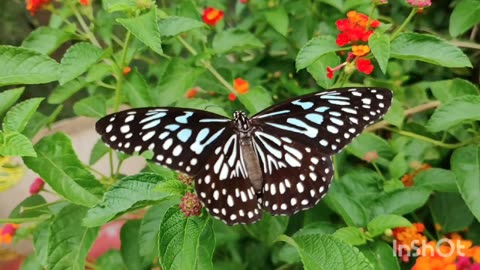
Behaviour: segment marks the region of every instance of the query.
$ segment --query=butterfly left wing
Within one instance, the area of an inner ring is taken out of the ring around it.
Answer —
[[[112,148],[129,154],[153,151],[152,161],[185,173],[194,176],[201,170],[202,162],[217,146],[222,144],[233,132],[231,119],[209,112],[191,109],[173,108],[138,108],[118,112],[104,117],[96,123],[96,129],[104,142]]]
[[[266,133],[276,136],[282,134],[287,135],[296,141],[301,142],[305,145],[315,145],[321,153],[328,155],[336,154],[362,132],[365,127],[381,118],[388,110],[391,104],[392,94],[390,90],[384,89],[362,88],[341,88],[330,91],[312,94],[292,99],[266,109],[252,117],[252,123]]]

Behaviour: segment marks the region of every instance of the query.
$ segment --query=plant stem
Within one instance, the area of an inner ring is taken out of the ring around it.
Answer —
[[[393,132],[397,133],[397,134],[413,138],[427,142],[435,145],[438,146],[449,149],[455,149],[468,144],[471,143],[477,139],[478,138],[474,138],[471,140],[454,144],[449,144],[426,137],[412,132],[393,129],[394,128],[384,128],[386,129]]]
[[[371,163],[373,167],[374,167],[376,171],[381,177],[384,183],[385,181],[386,183],[386,180],[384,176],[375,162],[373,162]]]
[[[42,221],[47,219],[50,218],[50,215],[42,215],[37,217],[23,218],[14,218],[0,219],[0,223],[4,223],[2,224],[9,223],[13,223],[17,224],[31,222]]]
[[[21,213],[39,208],[47,206],[49,206],[64,202],[65,200],[61,199],[63,200],[53,201],[55,202],[41,204],[29,207],[22,206],[21,209]]]
[[[120,61],[117,65],[118,67],[117,78],[117,82],[116,86],[115,95],[114,111],[117,112],[119,108],[121,100],[121,92],[123,84],[123,77],[124,79],[123,70],[124,66],[125,68],[125,63],[126,57],[128,50],[128,45],[130,41],[131,36],[131,32],[129,31],[128,31],[125,38]]]
[[[72,9],[75,16],[81,27],[85,33],[90,42],[96,46],[101,48],[101,46],[100,44],[93,33],[92,33],[90,29],[87,25],[81,14],[80,14],[75,6],[76,5],[71,5],[71,9]]]
[[[416,8],[412,8],[411,12],[399,28],[397,28],[393,34],[391,36],[390,40],[393,41],[404,29],[407,25],[412,19],[417,12],[419,10]]]

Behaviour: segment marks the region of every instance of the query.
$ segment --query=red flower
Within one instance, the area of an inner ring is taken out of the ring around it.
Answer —
[[[240,3],[245,4],[249,2],[249,0],[240,0]]]
[[[185,95],[188,98],[193,98],[198,94],[199,90],[196,88],[193,88],[189,89]]]
[[[203,22],[209,25],[214,26],[223,18],[224,14],[224,12],[220,10],[216,9],[212,7],[207,7],[204,11],[202,17]]]
[[[233,83],[235,89],[239,94],[243,94],[247,93],[249,89],[249,85],[248,81],[244,80],[241,78],[236,78]]]
[[[201,213],[202,206],[200,201],[198,197],[195,195],[191,193],[186,193],[184,197],[182,198],[180,206],[179,206],[181,210],[185,215],[186,217],[193,216],[199,216]]]
[[[327,78],[332,79],[333,79],[334,75],[334,70],[332,68],[328,67],[326,68],[327,72]]]
[[[46,5],[50,3],[50,0],[26,0],[26,8],[30,13],[33,17],[37,11],[41,9]]]
[[[237,97],[234,93],[230,93],[228,96],[228,99],[231,101],[235,101]]]
[[[32,184],[30,186],[29,191],[31,195],[38,194],[43,188],[45,184],[45,182],[40,178],[36,178]]]
[[[86,6],[90,5],[89,4],[89,0],[79,0],[80,4]]]
[[[124,68],[122,72],[124,76],[128,75],[131,71],[132,70],[131,67],[128,66],[124,67]]]
[[[356,60],[356,64],[358,71],[359,71],[368,75],[371,74],[374,68],[374,66],[372,65],[370,60],[361,58],[359,58]]]
[[[366,43],[373,32],[370,28],[375,28],[379,27],[380,23],[378,20],[372,20],[366,15],[355,11],[351,11],[347,13],[347,19],[341,19],[336,21],[337,28],[340,32],[337,38],[336,42],[338,46],[344,46],[350,43],[355,43],[361,41]]]
[[[7,224],[5,224],[0,230],[0,245],[1,243],[10,244],[12,241],[14,235],[15,235],[17,228],[21,225],[9,223]]]

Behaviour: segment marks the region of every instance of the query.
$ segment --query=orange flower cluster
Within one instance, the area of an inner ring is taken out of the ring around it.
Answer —
[[[30,13],[33,17],[34,16],[36,12],[44,7],[44,6],[49,4],[50,2],[50,0],[26,0],[26,8]]]
[[[427,239],[423,233],[425,229],[424,225],[421,223],[413,223],[412,227],[398,227],[393,230],[393,236],[397,241],[397,247],[400,247],[400,245],[409,251],[419,246],[423,243],[427,241]]]
[[[346,19],[341,19],[336,21],[337,28],[340,32],[337,37],[336,44],[341,47],[347,45],[352,45],[352,51],[349,55],[346,62],[334,68],[327,67],[327,78],[332,79],[335,72],[339,70],[350,62],[355,62],[357,71],[367,74],[372,74],[374,67],[369,59],[363,58],[365,56],[371,51],[368,45],[362,43],[367,43],[369,38],[373,33],[374,29],[379,27],[380,23],[379,21],[370,19],[367,15],[354,11],[349,11]]]
[[[459,234],[453,233],[447,238],[438,241],[431,241],[429,242],[419,249],[420,257],[418,257],[412,270],[480,270],[480,246],[472,246],[472,241],[463,239]]]
[[[189,89],[186,93],[185,96],[186,97],[190,99],[196,97],[199,92],[199,89],[197,88],[193,88]]]
[[[16,232],[16,230],[21,226],[17,224],[8,223],[10,224],[5,224],[0,230],[0,244],[10,244]]]
[[[430,165],[425,163],[417,167],[413,172],[409,174],[405,174],[401,179],[405,187],[410,187],[414,185],[414,180],[417,175],[421,172],[425,171],[432,168]]]
[[[202,17],[203,22],[209,25],[214,26],[224,17],[224,12],[221,10],[216,9],[212,7],[206,7],[208,8],[204,9]]]
[[[236,78],[233,83],[233,86],[235,90],[238,94],[246,94],[249,90],[249,86],[250,88],[249,82],[241,78]],[[229,100],[231,101],[235,101],[237,97],[235,93],[230,93],[228,97]]]
[[[89,4],[89,0],[79,0],[80,4],[86,6],[90,5]]]

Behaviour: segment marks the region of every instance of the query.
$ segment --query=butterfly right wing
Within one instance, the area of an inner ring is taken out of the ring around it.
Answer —
[[[153,151],[152,161],[178,171],[194,176],[201,170],[202,164],[216,146],[221,145],[233,132],[231,119],[216,114],[198,110],[177,108],[138,108],[118,112],[104,117],[96,123],[96,129],[105,143],[114,149],[130,154]]]

